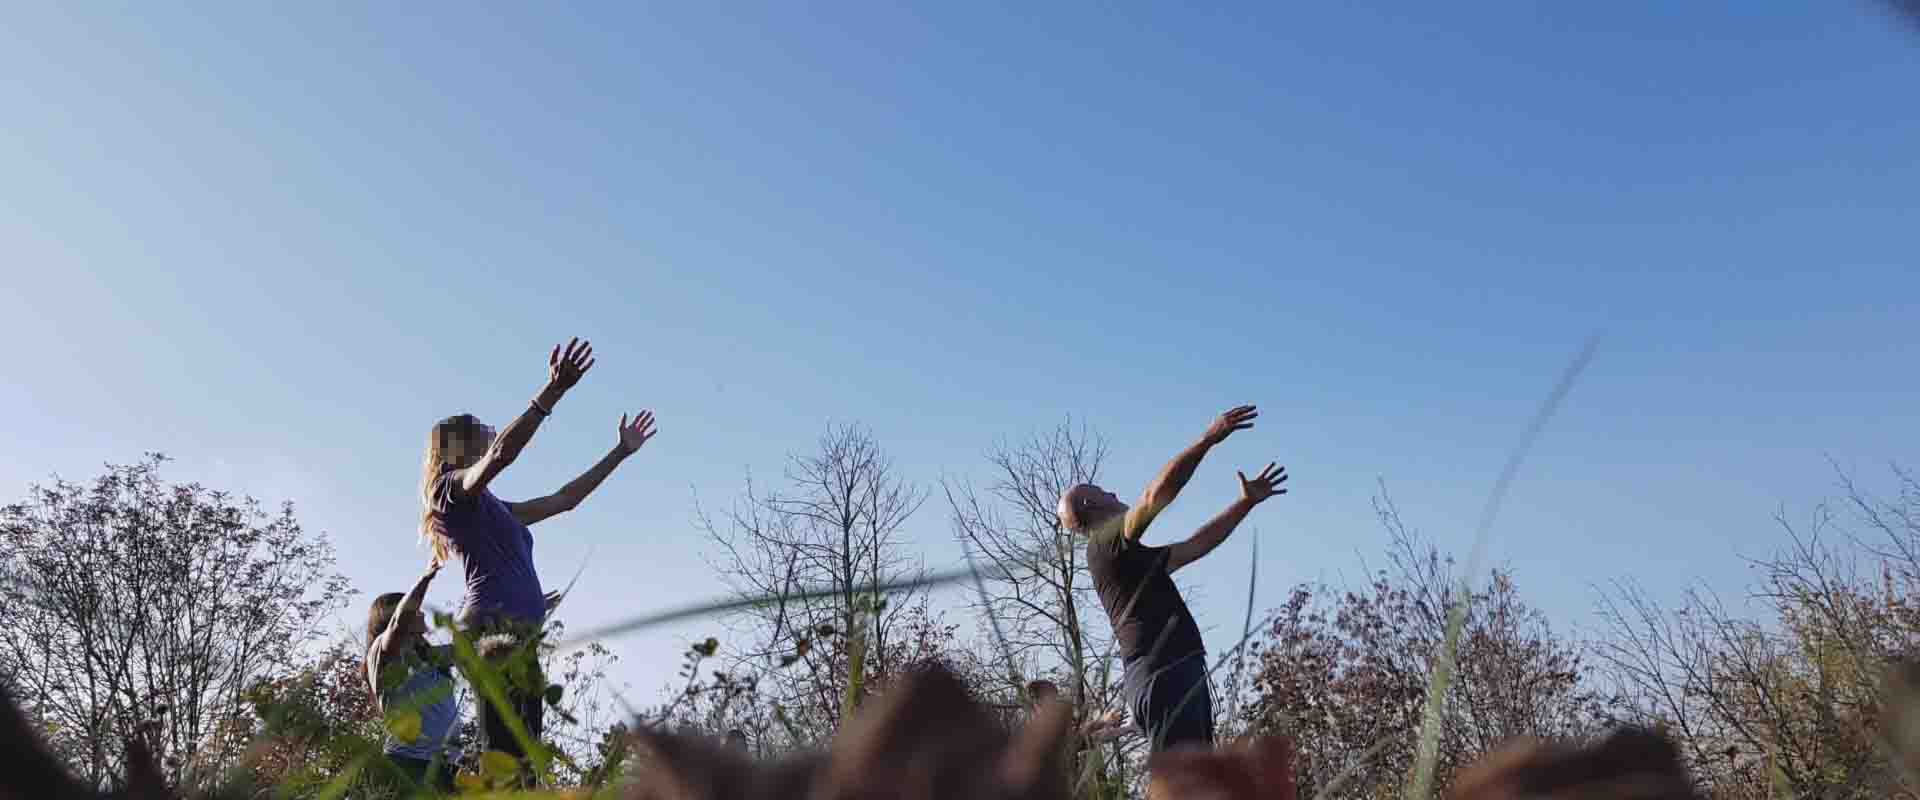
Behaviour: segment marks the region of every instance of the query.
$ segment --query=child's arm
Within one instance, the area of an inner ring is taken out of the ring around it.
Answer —
[[[427,588],[444,564],[436,557],[430,563],[428,569],[404,597],[392,615],[382,636],[391,642],[405,619],[410,619],[421,608]]]

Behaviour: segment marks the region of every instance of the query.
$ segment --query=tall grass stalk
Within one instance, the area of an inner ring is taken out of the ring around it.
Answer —
[[[1594,355],[1599,341],[1596,334],[1578,352],[1532,420],[1509,457],[1487,500],[1477,526],[1472,553],[1459,581],[1458,596],[1449,612],[1442,653],[1429,682],[1413,772],[1403,796],[1407,800],[1422,800],[1430,795],[1438,753],[1438,744],[1445,694],[1450,686],[1457,659],[1458,641],[1471,597],[1471,577],[1477,575],[1484,558],[1492,524],[1525,457]]]

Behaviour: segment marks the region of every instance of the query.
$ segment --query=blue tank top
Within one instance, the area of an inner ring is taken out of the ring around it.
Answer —
[[[420,715],[419,736],[412,741],[400,741],[389,731],[385,737],[383,753],[429,762],[445,748],[459,718],[459,706],[450,666],[430,663],[409,646],[407,652],[387,655],[387,637],[383,634],[371,646],[367,655],[368,676],[380,699],[380,710],[383,715],[390,709],[412,708]],[[384,675],[378,667],[383,661],[393,676]]]

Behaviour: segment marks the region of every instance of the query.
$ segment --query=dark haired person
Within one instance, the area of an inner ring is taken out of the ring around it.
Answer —
[[[382,594],[371,603],[367,623],[366,677],[374,705],[387,723],[383,753],[399,771],[421,785],[435,787],[444,792],[453,791],[453,770],[446,753],[448,738],[458,724],[459,712],[450,659],[444,648],[431,647],[425,637],[429,629],[421,606],[428,586],[441,568],[442,562],[436,556],[424,574],[408,592]],[[394,719],[418,720],[417,726],[410,723],[394,724]]]

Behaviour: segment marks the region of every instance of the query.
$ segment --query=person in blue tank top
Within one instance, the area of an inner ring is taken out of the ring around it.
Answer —
[[[448,738],[460,719],[450,654],[445,646],[431,646],[424,637],[429,629],[421,607],[427,587],[443,565],[437,557],[409,592],[384,594],[375,599],[368,611],[366,673],[374,707],[381,713],[387,732],[383,752],[397,770],[417,784],[449,792],[454,789],[453,770],[447,755]]]
[[[530,526],[577,507],[617,467],[656,434],[652,411],[621,417],[614,447],[588,470],[550,495],[516,502],[502,501],[489,490],[490,483],[514,462],[559,401],[594,364],[591,344],[575,338],[564,347],[553,347],[546,383],[524,411],[497,433],[471,414],[461,414],[438,421],[429,437],[423,475],[421,531],[438,559],[461,558],[467,587],[459,616],[460,625],[482,641],[482,655],[516,647],[488,647],[489,642],[525,643],[537,637],[547,611],[559,598],[544,592],[532,559],[533,538]],[[511,705],[530,739],[538,742],[542,726],[544,678],[537,675],[537,665],[529,665],[536,672],[507,691]],[[482,701],[479,713],[484,747],[521,758],[528,755],[492,703]]]

